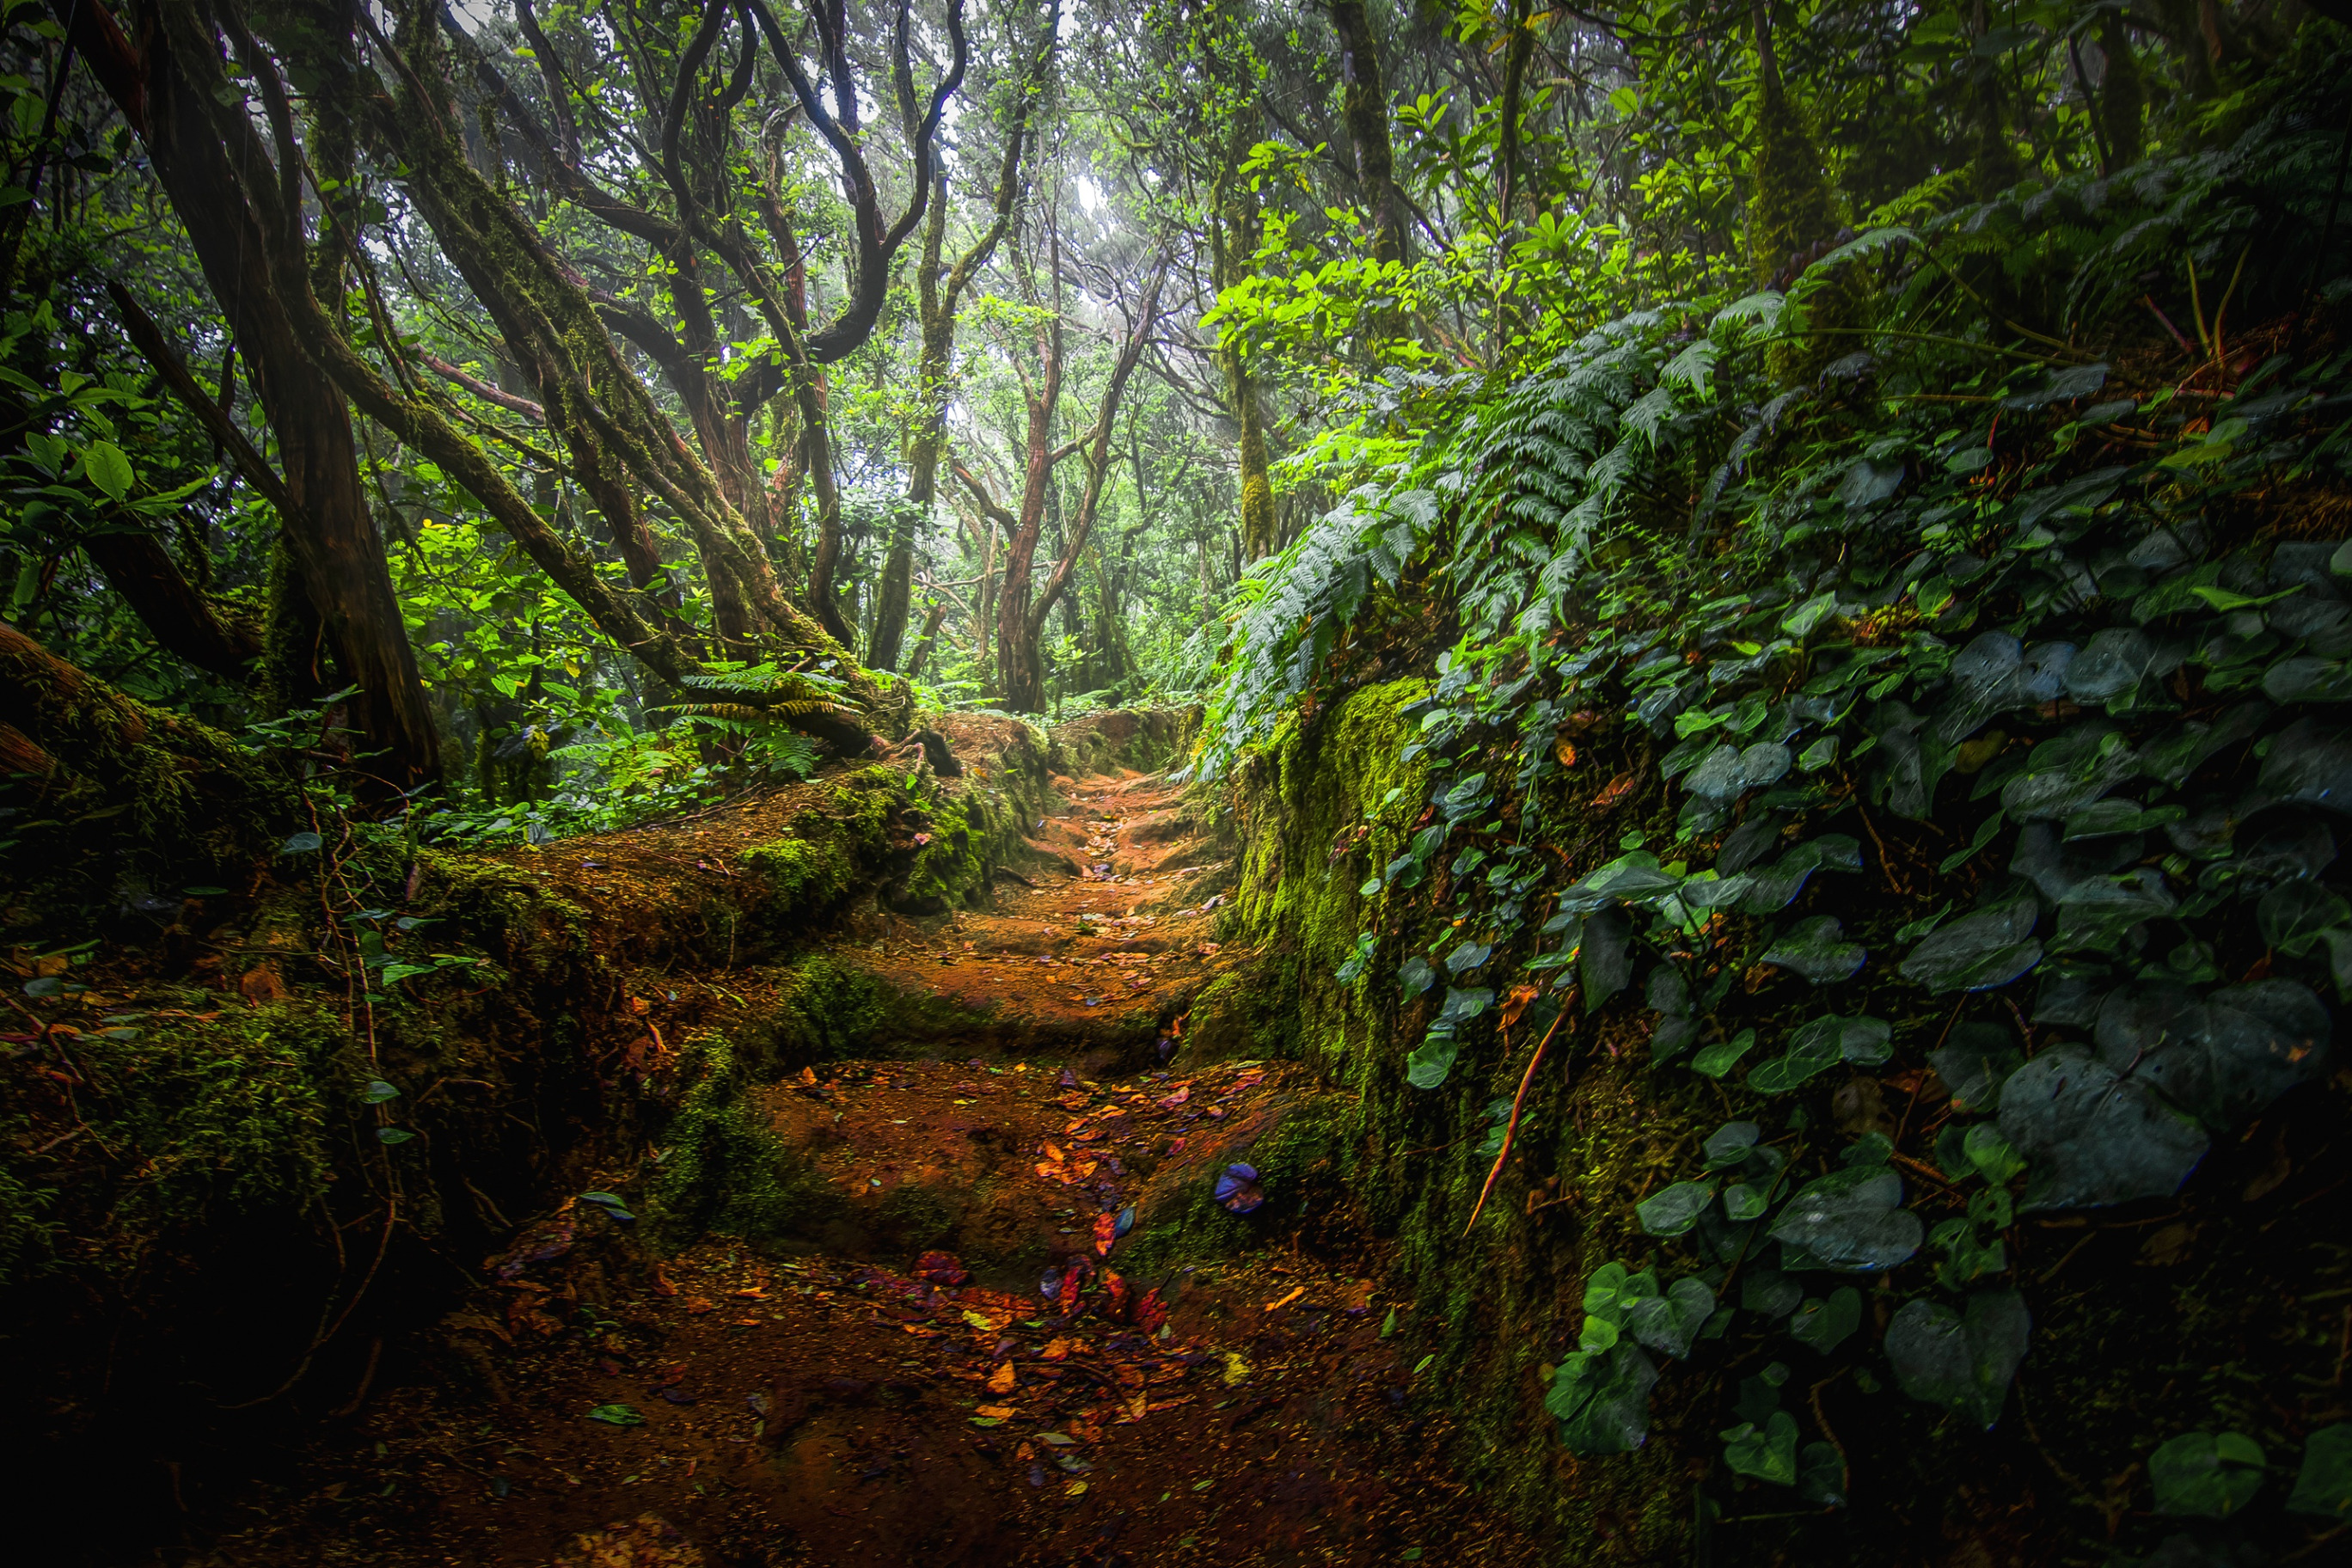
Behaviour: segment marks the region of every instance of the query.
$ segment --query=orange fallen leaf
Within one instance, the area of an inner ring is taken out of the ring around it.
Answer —
[[[1593,798],[1587,809],[1594,811],[1606,811],[1619,805],[1633,792],[1636,780],[1634,773],[1627,772],[1617,776]]]
[[[1012,1417],[1017,1414],[1017,1407],[1002,1405],[982,1405],[977,1407],[976,1414],[983,1416],[1000,1419]]]
[[[1015,1387],[1016,1374],[1013,1363],[1008,1360],[998,1363],[987,1379],[987,1386],[993,1394],[1009,1394]]]
[[[1066,1159],[1064,1151],[1051,1141],[1045,1143],[1045,1153],[1050,1160],[1057,1163]]]
[[[1113,1214],[1103,1214],[1097,1216],[1093,1228],[1095,1245],[1097,1255],[1107,1257],[1111,1249],[1117,1236],[1117,1216]]]
[[[689,1314],[698,1315],[707,1314],[714,1310],[714,1305],[707,1297],[696,1296],[687,1299],[682,1304],[685,1310]]]
[[[1278,1300],[1265,1304],[1264,1310],[1270,1312],[1288,1304],[1305,1293],[1305,1286],[1299,1286],[1295,1288],[1286,1295]]]
[[[1073,1341],[1066,1337],[1058,1337],[1050,1341],[1040,1352],[1041,1358],[1046,1361],[1058,1363],[1067,1360],[1073,1348]]]

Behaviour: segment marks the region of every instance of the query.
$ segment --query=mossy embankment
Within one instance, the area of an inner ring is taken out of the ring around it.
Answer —
[[[985,902],[992,871],[1021,852],[1020,825],[1052,799],[1046,741],[1023,724],[992,721],[958,736],[961,777],[938,778],[918,754],[836,771],[698,816],[531,849],[465,857],[345,832],[142,915],[136,908],[106,915],[96,941],[47,942],[32,900],[6,891],[15,940],[0,1140],[0,1331],[10,1344],[0,1409],[20,1477],[63,1476],[105,1454],[117,1465],[184,1467],[192,1489],[224,1429],[290,1429],[346,1405],[399,1353],[400,1331],[472,1283],[520,1224],[624,1176],[672,1141],[707,1163],[723,1154],[743,1089],[829,1057],[951,1032],[953,1007],[897,994],[829,963],[820,945],[839,922],[864,909],[928,910]],[[688,1159],[666,1188],[688,1195]]]
[[[1387,1247],[1398,1327],[1433,1358],[1416,1384],[1461,1423],[1463,1468],[1574,1563],[1664,1561],[1687,1549],[1690,1493],[1671,1439],[1608,1464],[1577,1460],[1558,1445],[1543,1403],[1549,1367],[1572,1343],[1585,1277],[1633,1228],[1626,1206],[1648,1173],[1714,1125],[1694,1094],[1662,1093],[1623,1053],[1627,1027],[1609,1018],[1566,1021],[1528,1090],[1514,1153],[1474,1227],[1468,1224],[1492,1161],[1496,1102],[1512,1098],[1537,1037],[1507,1026],[1466,1048],[1444,1087],[1425,1091],[1406,1083],[1403,1057],[1434,1014],[1435,994],[1402,997],[1393,954],[1428,946],[1440,932],[1444,897],[1366,897],[1362,890],[1427,818],[1428,770],[1406,752],[1415,729],[1404,711],[1428,687],[1408,679],[1363,688],[1310,716],[1291,718],[1244,766],[1231,805],[1240,881],[1220,934],[1259,948],[1257,965],[1203,994],[1186,1024],[1184,1061],[1237,1056],[1308,1062],[1332,1090],[1307,1122],[1318,1135],[1282,1140],[1257,1161],[1272,1195],[1300,1187],[1322,1230],[1378,1237]],[[1609,779],[1605,737],[1578,779],[1589,797]],[[1612,832],[1632,826],[1643,804],[1622,800],[1604,815]],[[1361,935],[1370,932],[1387,962],[1350,966]],[[1681,1415],[1671,1391],[1661,1388],[1659,1427],[1670,1432]],[[1573,856],[1594,846],[1560,842],[1556,852]]]

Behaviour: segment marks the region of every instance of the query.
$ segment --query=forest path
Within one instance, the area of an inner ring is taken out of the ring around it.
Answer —
[[[1307,1091],[1282,1066],[1227,1062],[1183,1072],[1135,1056],[1143,1009],[1168,1019],[1235,957],[1218,951],[1195,889],[1209,844],[1166,779],[1129,774],[1059,782],[1070,811],[1035,826],[1032,842],[1065,864],[1001,889],[996,908],[919,923],[877,915],[852,926],[832,951],[909,988],[979,1006],[1057,1044],[1024,1058],[840,1060],[759,1091],[797,1202],[827,1217],[802,1244],[757,1247],[715,1234],[654,1265],[622,1225],[583,1201],[523,1231],[478,1289],[395,1370],[390,1363],[340,1435],[310,1452],[265,1522],[218,1544],[210,1563],[562,1564],[581,1568],[762,1564],[1517,1563],[1536,1552],[1449,1471],[1447,1422],[1430,1412],[1370,1244],[1252,1210],[1251,1187],[1220,1208],[1214,1184],[1231,1160]],[[1163,1215],[1197,1226],[1265,1226],[1222,1261],[1185,1267],[1150,1234]]]

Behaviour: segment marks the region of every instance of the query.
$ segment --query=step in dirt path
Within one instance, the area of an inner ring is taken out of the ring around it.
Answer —
[[[852,941],[838,952],[902,990],[929,994],[983,1011],[1010,1037],[1102,1068],[1155,1042],[1199,990],[1244,959],[1214,941],[1214,917],[1226,879],[1210,830],[1187,807],[1182,786],[1164,775],[1129,773],[1079,780],[1055,779],[1066,806],[1026,825],[1030,852],[996,876],[992,910],[958,912],[940,921],[877,914],[853,925]]]
[[[1215,943],[1209,842],[1164,777],[1061,780],[1069,808],[1031,829],[1038,853],[989,909],[919,923],[876,916],[837,952],[893,983],[1035,1025],[1040,1053],[833,1062],[757,1093],[787,1218],[758,1245],[714,1235],[658,1261],[610,1205],[581,1199],[524,1229],[484,1268],[488,1282],[429,1333],[391,1351],[336,1436],[304,1455],[255,1522],[191,1560],[208,1564],[562,1564],[569,1568],[791,1564],[1526,1563],[1536,1552],[1453,1478],[1444,1459],[1452,1433],[1419,1372],[1409,1305],[1387,1299],[1371,1250],[1303,1233],[1296,1205],[1253,1182],[1252,1149],[1321,1092],[1291,1067],[1239,1061],[1179,1071],[1158,1048],[1197,990],[1239,959]]]

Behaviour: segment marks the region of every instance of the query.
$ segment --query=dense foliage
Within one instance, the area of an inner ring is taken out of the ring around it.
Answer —
[[[1380,803],[1374,825],[1407,846],[1361,884],[1374,913],[1337,977],[1402,1010],[1396,1076],[1454,1095],[1528,1038],[1647,1053],[1661,1098],[1704,1092],[1722,1120],[1612,1231],[1550,1352],[1548,1407],[1577,1456],[1642,1447],[1662,1378],[1717,1376],[1733,1341],[1773,1357],[1727,1388],[1704,1509],[1759,1482],[1808,1513],[1844,1507],[1868,1465],[1797,1408],[1791,1363],[2003,1430],[2037,1312],[2007,1239],[2019,1221],[2172,1196],[2277,1103],[2336,1072],[2336,1007],[2352,990],[2352,907],[2336,835],[2352,801],[2352,59],[2342,4],[1905,5],[1664,0],[1592,12],[1500,5],[971,0],[341,5],[321,0],[62,0],[6,10],[0,202],[0,841],[31,986],[62,986],[89,929],[163,917],[229,871],[351,842],[409,867],[416,846],[547,842],[894,750],[946,710],[1199,702],[1206,782],[1370,682],[1426,677],[1407,718],[1432,787]],[[2237,1521],[2274,1549],[2316,1551],[2352,1510],[2347,1427],[2301,1404],[2264,1445],[2223,1412],[2149,1456],[2147,1499],[2165,1517]],[[1481,1162],[1509,1158],[1520,1107],[1495,1099]],[[373,928],[351,938],[362,976],[404,967]],[[2182,1536],[2176,1566],[2236,1548]]]

